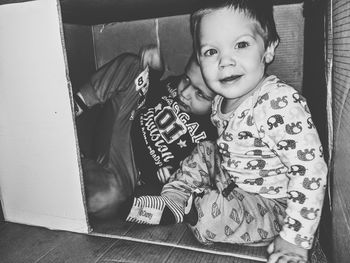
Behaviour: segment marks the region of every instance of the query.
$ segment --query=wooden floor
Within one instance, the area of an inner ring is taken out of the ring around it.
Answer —
[[[207,246],[198,243],[186,226],[180,224],[169,226],[146,226],[112,220],[108,221],[90,221],[90,225],[94,231],[89,234],[79,234],[65,231],[51,230],[45,228],[5,222],[0,205],[0,263],[62,262],[83,263],[141,262],[164,263],[170,262],[191,263],[201,262],[236,263],[251,263],[266,262],[266,247],[250,247],[226,244],[218,244]],[[310,263],[328,263],[317,239],[310,254]]]
[[[31,263],[48,262],[97,263],[102,262],[106,263],[127,262],[150,262],[155,263],[160,262],[193,263],[197,262],[240,263],[257,263],[266,261],[266,247],[249,247],[226,244],[217,244],[209,246],[205,246],[198,243],[185,225],[178,224],[171,226],[147,226],[115,221],[90,222],[94,231],[89,234],[79,234],[65,231],[51,230],[45,228],[5,222],[0,208],[0,263]],[[317,241],[315,248],[310,259],[311,263],[328,263]]]
[[[0,222],[0,262],[4,263],[57,262],[87,263],[92,262],[165,262],[179,262],[183,263],[188,262],[216,262],[255,263],[260,261],[250,260],[203,252],[163,245],[159,245],[120,239],[73,233],[69,232],[49,230],[43,228],[5,222]]]

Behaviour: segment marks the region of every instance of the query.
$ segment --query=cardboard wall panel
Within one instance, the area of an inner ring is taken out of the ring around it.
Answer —
[[[93,26],[95,50],[98,68],[99,67],[121,53],[127,51],[137,53],[142,45],[149,44],[155,44],[159,41],[164,58],[167,65],[165,75],[163,76],[182,74],[186,63],[191,53],[192,47],[192,41],[189,29],[189,14],[155,19],[150,19],[126,22],[119,22],[102,25]],[[268,71],[272,74],[277,74],[279,77],[299,90],[302,89],[303,72],[304,30],[303,4],[291,4],[289,5],[279,5],[275,6],[275,10],[276,26],[281,38],[281,42],[276,53],[276,59],[270,66]]]
[[[103,65],[119,54],[126,52],[138,53],[141,46],[157,43],[156,20],[150,19],[145,20],[139,20],[135,21],[114,23],[93,26],[93,33],[95,49],[96,63],[97,68]]]
[[[289,5],[285,5],[275,6],[275,14],[274,12],[277,30],[281,39],[281,41],[277,48],[274,62],[269,66],[268,71],[271,74],[275,74],[283,80],[295,88],[300,91],[302,90],[303,82],[304,62],[303,64],[304,54],[304,31],[305,19],[303,16],[303,4],[293,4]]]
[[[89,232],[85,212],[79,166],[79,155],[77,147],[70,95],[68,72],[66,67],[59,13],[56,0],[39,0],[29,2],[5,5],[0,5],[0,146],[0,179],[1,201],[5,219],[8,221],[80,232]]]
[[[71,24],[64,23],[63,25],[65,45],[70,78],[73,92],[77,92],[81,86],[86,82],[96,69],[95,57],[94,50],[92,30],[91,26]],[[89,114],[84,114],[77,118],[76,119],[77,132],[79,140],[79,145],[80,151],[88,156],[92,156],[93,149],[91,142],[93,141],[95,130],[97,117],[100,112],[100,107],[96,107],[92,110],[90,110]]]

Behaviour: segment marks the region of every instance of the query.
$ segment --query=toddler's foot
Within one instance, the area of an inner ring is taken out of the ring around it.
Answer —
[[[142,66],[143,64],[143,68],[145,68],[148,66],[153,69],[157,71],[163,72],[164,70],[164,65],[162,56],[158,47],[154,45],[149,45],[141,48],[140,52],[141,62]]]

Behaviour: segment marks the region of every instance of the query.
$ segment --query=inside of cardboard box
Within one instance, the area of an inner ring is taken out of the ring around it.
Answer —
[[[170,6],[158,8],[156,14],[149,11],[136,13],[135,17],[129,15],[128,19],[121,16],[130,12],[119,12],[122,22],[111,12],[101,11],[95,12],[98,16],[91,18],[93,12],[85,12],[81,19],[77,15],[86,1],[73,0],[67,1],[61,0],[64,39],[69,69],[69,76],[72,86],[73,92],[76,92],[79,88],[95,70],[116,56],[126,51],[137,53],[142,45],[153,44],[159,42],[166,64],[165,76],[181,74],[192,47],[188,21],[190,9],[187,4],[187,0],[179,2],[180,10]],[[275,1],[282,3],[276,6],[276,24],[282,41],[277,50],[276,59],[269,68],[269,73],[276,74],[310,98],[314,98],[316,91],[318,95],[310,109],[315,112],[316,121],[321,131],[324,145],[326,145],[326,139],[322,132],[326,125],[324,119],[326,115],[320,109],[325,109],[323,102],[324,93],[320,88],[323,84],[323,71],[322,56],[318,52],[324,47],[306,43],[315,41],[314,35],[322,24],[317,20],[312,23],[310,16],[306,16],[303,1]],[[208,247],[201,247],[184,225],[150,227],[127,223],[116,220],[90,220],[90,224],[93,230],[92,235],[101,235],[130,240],[175,246],[197,250],[205,250],[211,253],[229,254],[234,256],[238,255],[242,258],[246,257],[253,258],[258,261],[264,261],[266,256],[265,247],[254,247],[247,250],[243,247],[224,244],[218,244]],[[87,142],[93,140],[96,127],[95,122],[99,115],[99,108],[97,107],[92,110],[93,119],[85,120],[83,115],[76,120],[78,140],[82,151],[93,151]],[[105,1],[109,2],[119,2],[130,7],[130,1]],[[162,1],[154,1],[155,5],[159,7]],[[95,6],[91,4],[90,10],[94,10]],[[94,0],[87,3],[96,3]],[[191,4],[198,1],[192,0]],[[140,1],[144,4],[148,1]],[[147,10],[155,10],[154,7]],[[314,60],[319,57],[320,61]],[[304,77],[307,72],[308,78]],[[171,12],[166,10],[176,10]]]
[[[181,74],[187,59],[191,54],[192,42],[189,30],[189,14],[180,14],[179,15],[121,22],[114,22],[86,25],[63,22],[70,77],[73,85],[73,92],[78,90],[79,86],[83,83],[92,72],[123,52],[130,52],[137,53],[142,45],[160,43],[161,50],[166,64],[165,76]],[[89,220],[93,230],[92,235],[105,235],[120,238],[197,249],[204,249],[212,253],[230,253],[236,255],[252,257],[259,261],[266,257],[266,248],[258,247],[246,249],[241,247],[221,244],[205,248],[198,244],[184,225],[154,227],[137,225],[115,220]],[[269,68],[269,73],[277,75],[303,93],[304,89],[304,53],[305,45],[304,31],[305,27],[304,6],[299,0],[292,3],[275,6],[276,25],[281,38],[281,42],[277,50],[276,59]],[[94,136],[94,120],[87,125],[79,123],[87,123],[82,115],[82,120],[77,119],[78,131],[78,139],[82,151],[94,151],[87,142],[92,140]],[[90,115],[97,119],[99,115],[99,108],[95,107]]]

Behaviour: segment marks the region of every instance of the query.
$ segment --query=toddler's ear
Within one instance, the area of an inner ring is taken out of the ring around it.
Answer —
[[[276,41],[272,43],[267,47],[267,48],[265,52],[265,57],[264,55],[265,63],[267,63],[267,64],[272,62],[274,58],[275,52],[275,50],[279,43],[280,42]]]
[[[265,55],[265,63],[267,64],[271,63],[274,57],[274,54],[270,52],[266,52]]]

